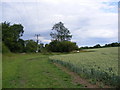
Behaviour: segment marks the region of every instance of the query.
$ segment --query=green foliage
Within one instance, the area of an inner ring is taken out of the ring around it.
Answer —
[[[77,44],[69,41],[58,41],[57,40],[50,42],[50,43],[47,47],[50,51],[55,52],[70,52],[78,48],[78,46],[76,45]]]
[[[2,53],[10,53],[10,51],[7,46],[6,47],[4,43],[2,43]]]
[[[65,67],[69,67],[68,68],[86,78],[91,79],[94,81],[99,81],[104,83],[105,84],[111,85],[114,86],[119,86],[120,78],[120,76],[118,74],[118,47],[114,47],[112,48],[108,48],[94,49],[90,49],[87,51],[91,51],[93,52],[88,52],[73,54],[63,55],[59,55],[51,56],[50,59],[54,62],[58,63],[65,66]]]
[[[93,47],[94,48],[100,48],[101,47],[100,44],[98,44]]]
[[[23,43],[25,42],[21,39],[20,38],[23,34],[24,33],[23,26],[20,24],[16,24],[10,25],[10,23],[5,22],[3,23],[2,24],[2,40],[6,46],[10,49],[11,52],[22,52],[24,45]]]
[[[23,39],[19,39],[15,46],[17,46],[16,49],[17,47],[17,52],[24,52],[25,44],[24,46],[25,41]]]
[[[38,44],[38,46],[39,50],[37,51],[42,52],[46,52],[46,50],[43,43],[42,43]]]
[[[113,42],[115,43],[106,44],[103,46],[102,46],[99,44],[96,45],[92,47],[89,47],[87,46],[79,48],[79,50],[84,49],[89,49],[98,48],[111,47],[120,47],[120,43],[118,42]]]
[[[2,42],[0,40],[0,53],[2,53]]]
[[[37,48],[37,43],[35,41],[31,40],[26,40],[25,43],[25,52],[36,52]]]
[[[71,40],[72,36],[71,34],[70,36],[70,31],[66,28],[62,22],[58,22],[60,23],[55,24],[52,29],[53,30],[55,30],[55,32],[51,32],[50,35],[53,39],[53,40],[62,41],[67,41]]]
[[[107,44],[106,44],[102,47],[119,47],[120,45],[120,43],[116,42],[115,43]]]
[[[72,35],[70,35],[70,31],[66,28],[62,22],[58,22],[60,23],[55,24],[52,29],[53,30],[55,31],[53,32],[51,32],[50,35],[52,37],[52,41],[48,44],[50,45],[46,44],[45,47],[45,49],[49,50],[47,51],[56,52],[70,52],[79,48],[77,47],[79,46],[75,45],[77,44],[69,41],[70,39],[71,41]]]

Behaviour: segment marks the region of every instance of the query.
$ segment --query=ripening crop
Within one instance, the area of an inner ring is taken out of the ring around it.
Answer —
[[[66,67],[70,68],[73,71],[87,78],[91,78],[97,81],[102,81],[103,83],[115,86],[119,85],[118,84],[118,80],[119,82],[120,78],[118,74],[118,47],[110,47],[112,48],[107,48],[91,49],[87,49],[87,50],[83,52],[70,54],[64,55],[59,55],[51,56],[50,59],[54,62],[58,63],[65,66]]]

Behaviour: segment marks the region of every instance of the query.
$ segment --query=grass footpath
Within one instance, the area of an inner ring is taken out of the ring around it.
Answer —
[[[2,63],[3,67],[3,75],[2,84],[2,88],[78,88],[82,87],[82,85],[78,85],[74,83],[73,82],[71,76],[60,69],[53,64],[49,61],[49,55],[35,54],[3,54],[3,59]]]

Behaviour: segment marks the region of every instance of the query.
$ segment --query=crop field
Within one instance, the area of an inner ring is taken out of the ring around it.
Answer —
[[[2,71],[3,69],[2,76],[2,87],[5,88],[79,88],[84,87],[84,85],[73,82],[74,80],[74,78],[72,77],[67,73],[62,70],[51,62],[54,62],[60,64],[68,68],[79,75],[84,78],[86,78],[93,84],[98,81],[102,82],[108,85],[116,86],[120,83],[118,83],[119,79],[118,74],[118,48],[114,47],[116,48],[110,48],[92,49],[88,49],[79,53],[75,53],[67,54],[59,53],[58,55],[54,54],[46,55],[38,53],[39,54],[26,54],[22,53],[16,54],[10,53],[12,54],[3,54],[2,63]]]
[[[118,74],[118,47],[112,47],[110,48],[91,49],[87,49],[86,51],[82,51],[79,53],[64,55],[59,55],[51,56],[50,59],[54,62],[58,63],[65,66],[66,67],[77,73],[86,78],[91,79],[91,81],[95,81],[93,82],[99,81],[104,83],[105,84],[115,86],[119,85],[118,84],[118,80],[119,82],[120,78]]]

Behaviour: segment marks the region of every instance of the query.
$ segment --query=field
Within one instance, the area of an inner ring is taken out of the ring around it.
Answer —
[[[86,51],[82,51],[79,53],[72,54],[66,55],[59,55],[51,56],[50,59],[54,62],[58,63],[65,66],[66,67],[86,78],[88,78],[93,82],[99,81],[105,83],[103,84],[111,85],[115,86],[118,85],[118,81],[120,78],[118,76],[118,47],[111,47],[113,48],[109,48],[93,49],[87,49]]]
[[[82,51],[78,53],[64,54],[62,53],[61,55],[60,52],[57,56],[57,53],[53,54],[54,53],[50,54],[47,55],[38,53],[39,54],[27,54],[23,53],[15,54],[11,53],[7,54],[3,54],[2,65],[2,71],[3,69],[2,76],[3,74],[2,81],[2,87],[5,88],[79,88],[84,87],[84,85],[80,83],[79,84],[74,82],[73,77],[69,74],[67,73],[59,67],[54,64],[55,63],[59,64],[64,66],[70,70],[76,73],[81,77],[86,79],[90,82],[88,83],[96,84],[96,82],[101,82],[105,85],[116,86],[118,86],[118,80],[120,79],[118,76],[118,48],[116,47],[112,48],[107,48],[93,49],[89,49]]]
[[[72,80],[73,78],[71,76],[64,72],[52,63],[51,63],[49,59],[49,55],[35,54],[3,54],[3,72],[2,87],[5,88],[79,88],[83,86],[79,84],[80,85],[75,84]]]

